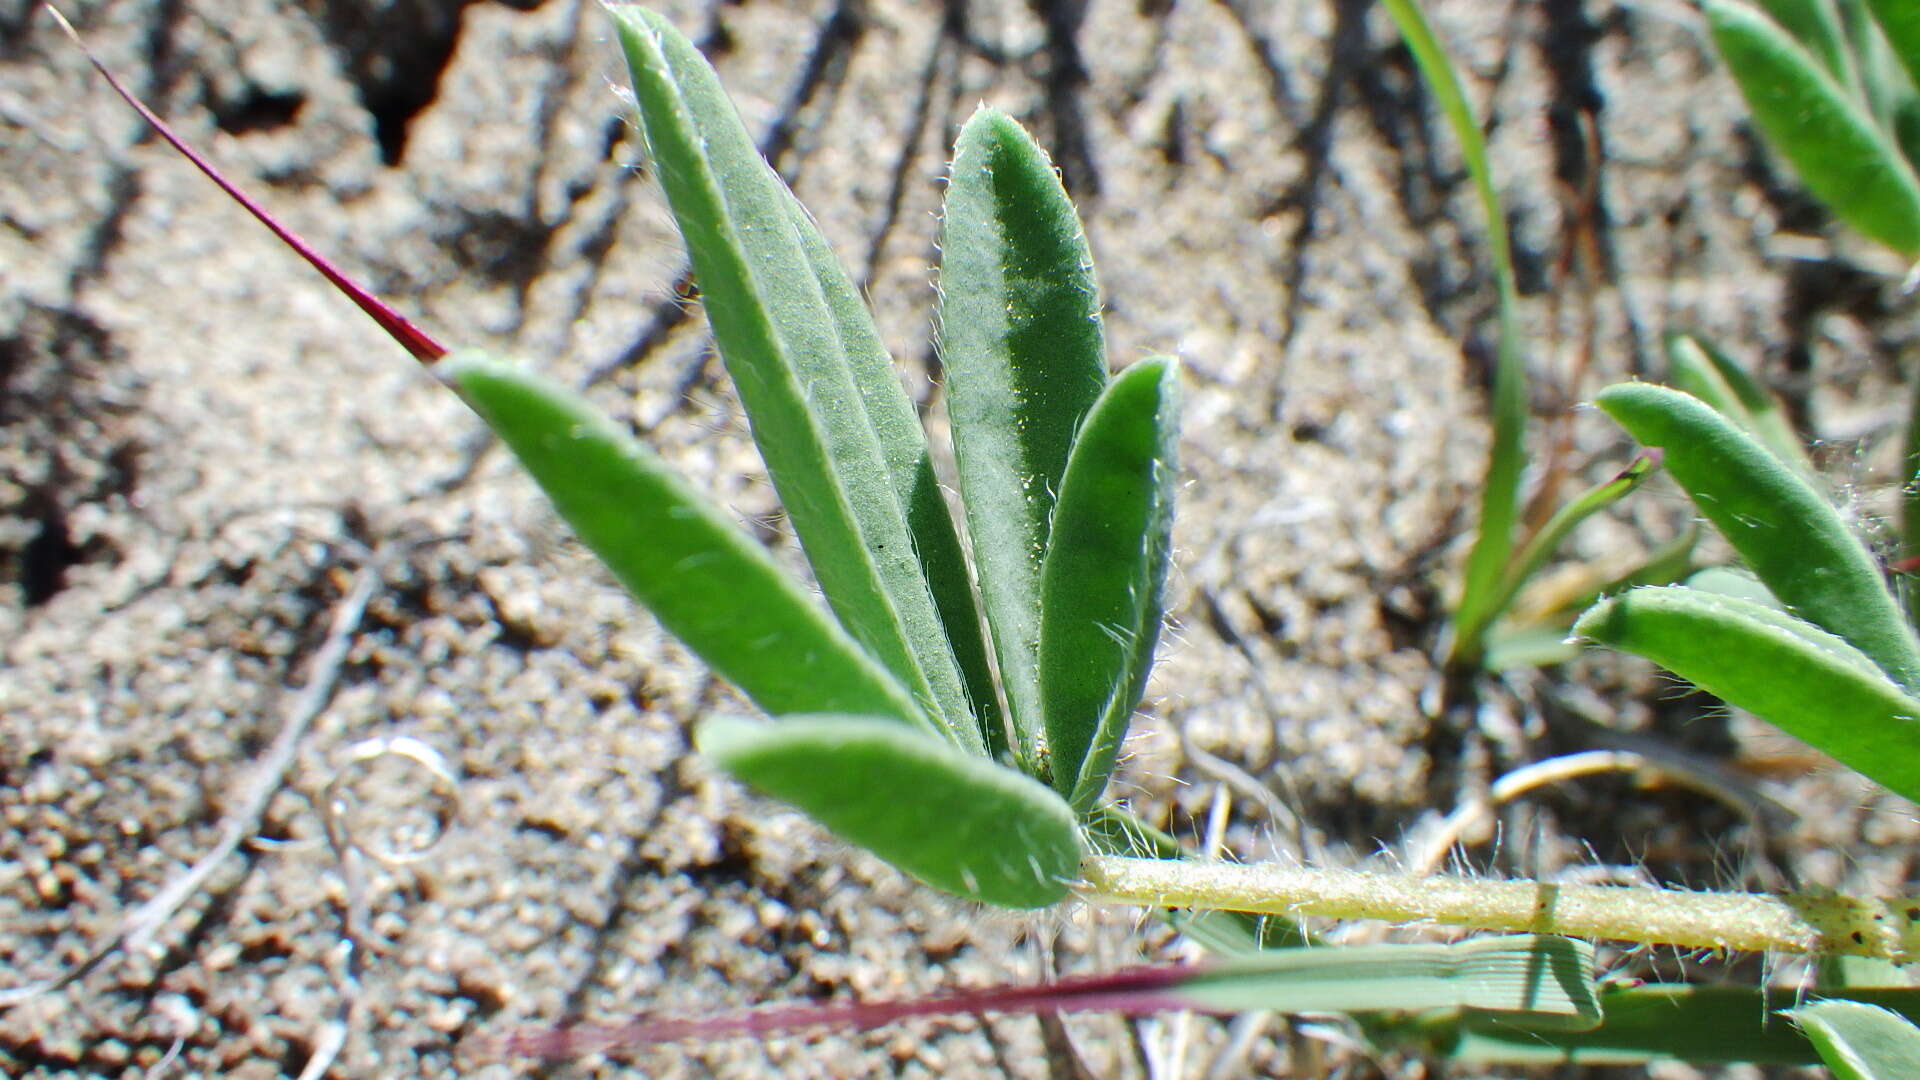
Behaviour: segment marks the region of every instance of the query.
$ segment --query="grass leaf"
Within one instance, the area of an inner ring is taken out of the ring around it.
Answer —
[[[1575,634],[1646,658],[1735,705],[1749,710],[1908,799],[1920,802],[1920,703],[1891,682],[1868,657],[1842,639],[1810,623],[1753,601],[1680,587],[1651,587],[1632,590],[1600,602],[1576,623]]]
[[[923,725],[930,723],[907,694],[757,542],[663,462],[575,394],[523,369],[473,353],[460,353],[437,367],[511,449],[581,539],[655,616],[717,672],[769,713],[852,711]]]
[[[1038,908],[1060,901],[1077,875],[1081,846],[1073,813],[1060,798],[1040,782],[885,720],[854,716],[787,717],[774,724],[720,717],[703,722],[696,737],[700,750],[755,789],[800,808],[839,837],[867,849],[926,884],[960,897],[1009,908]]]
[[[1587,943],[1550,935],[1479,936],[1450,944],[1384,944],[1337,947],[1315,946],[1247,954],[1212,962],[1178,988],[1179,997],[1210,1013],[1264,1010],[1373,1012],[1445,1009],[1524,1016],[1532,1022],[1578,1029],[1598,1025],[1602,1015],[1595,995],[1593,947]]]
[[[1910,691],[1920,686],[1920,647],[1884,582],[1876,562],[1825,498],[1804,479],[1725,417],[1693,397],[1671,389],[1644,384],[1618,384],[1599,393],[1597,403],[1644,445],[1664,448],[1666,468],[1772,592],[1792,613],[1849,641]]]
[[[1491,1024],[1475,1017],[1431,1031],[1443,1054],[1460,1063],[1639,1065],[1662,1061],[1812,1065],[1820,1060],[1803,1032],[1775,1015],[1775,1010],[1795,1004],[1794,992],[1743,987],[1654,984],[1603,988],[1598,999],[1604,1019],[1599,1026],[1583,1031],[1540,1029],[1517,1023]],[[1920,1016],[1920,990],[1848,990],[1845,998],[1872,1002],[1911,1017]]]
[[[982,107],[959,135],[944,209],[939,340],[960,483],[980,586],[1012,722],[1029,762],[1034,761],[1041,714],[1038,649],[1040,576],[1053,510],[1075,433],[1107,382],[1099,301],[1090,254],[1080,222],[1048,158],[1019,125],[1004,114]]]
[[[1481,491],[1480,517],[1455,615],[1449,666],[1478,664],[1485,631],[1501,612],[1499,598],[1516,542],[1520,486],[1526,462],[1525,436],[1529,415],[1527,374],[1519,336],[1517,285],[1507,224],[1493,176],[1485,139],[1453,67],[1416,0],[1385,0],[1385,5],[1455,137],[1481,203],[1497,292],[1498,342],[1490,404],[1492,435],[1489,463]]]
[[[1090,411],[1071,452],[1056,504],[1041,580],[1040,664],[1041,696],[1054,785],[1076,809],[1086,811],[1104,789],[1150,670],[1162,618],[1161,595],[1169,557],[1178,434],[1179,365],[1168,358],[1136,362],[1116,377]]]
[[[1920,1031],[1906,1018],[1879,1006],[1850,1001],[1831,1000],[1818,1002],[1792,1010],[1789,1015],[1802,1027],[1821,1059],[1830,1067],[1836,1080],[1906,1080],[1920,1073]]]
[[[1704,5],[1715,44],[1743,93],[1758,125],[1811,191],[1856,230],[1910,258],[1920,255],[1920,181],[1868,111],[1855,101],[1814,56],[1771,19],[1742,0],[1705,0]]]
[[[1738,363],[1707,341],[1691,334],[1671,333],[1664,338],[1669,364],[1669,382],[1676,388],[1703,400],[1752,434],[1777,457],[1807,478],[1814,478],[1814,470],[1804,446],[1776,397]]]
[[[841,334],[850,314],[844,301],[831,305],[822,292],[821,241],[800,237],[812,227],[751,141],[707,61],[662,15],[618,5],[611,9],[630,68],[647,147],[688,247],[713,333],[749,417],[756,442],[827,599],[849,630],[879,658],[962,746],[984,753],[984,741],[919,560],[901,494],[919,483],[917,476],[894,476],[895,467],[912,470],[917,451],[899,446],[904,391],[878,370],[870,348],[849,348]]]

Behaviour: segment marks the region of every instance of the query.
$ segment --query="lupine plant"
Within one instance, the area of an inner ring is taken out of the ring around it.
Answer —
[[[1920,258],[1920,8],[1903,0],[1765,0],[1756,6],[1743,0],[1706,0],[1704,5],[1715,44],[1768,142],[1784,157],[1812,193],[1850,227],[1909,262]],[[1901,558],[1911,563],[1920,554],[1920,486],[1910,482],[1920,470],[1920,378],[1914,378],[1904,460],[1907,482],[1898,525]],[[1908,292],[1915,284],[1914,271],[1908,271]]]
[[[1035,909],[1068,899],[1273,915],[1282,934],[1259,936],[1233,918],[1177,923],[1227,956],[1217,961],[931,999],[509,1033],[493,1051],[563,1057],[660,1040],[765,1033],[824,1022],[860,1026],[938,1012],[1196,1009],[1351,1012],[1366,1035],[1470,1061],[1694,1059],[1846,1062],[1842,1075],[1882,1077],[1910,1031],[1889,1009],[1920,1014],[1915,991],[1821,991],[1795,1013],[1800,1030],[1766,1020],[1789,1004],[1758,990],[1598,983],[1592,946],[1563,935],[1718,949],[1770,949],[1906,961],[1920,954],[1920,902],[1586,887],[1182,862],[1178,844],[1102,802],[1159,634],[1176,463],[1179,366],[1146,359],[1110,375],[1088,249],[1078,219],[1045,155],[1010,117],[984,108],[959,133],[943,222],[940,331],[964,529],[951,517],[921,428],[860,298],[805,211],[757,153],[705,59],[658,14],[619,5],[610,9],[630,67],[646,149],[688,246],[711,329],[826,606],[703,493],[581,397],[524,366],[442,346],[326,262],[132,101],[163,135],[364,308],[489,423],[584,542],[663,623],[772,719],[706,718],[695,742],[720,767],[939,890],[994,906]],[[1629,386],[1606,392],[1601,404],[1665,458],[1785,609],[1674,590],[1628,592],[1593,609],[1580,624],[1587,636],[1638,649],[1779,721],[1906,796],[1917,795],[1920,653],[1870,562],[1804,480],[1719,412],[1675,391]],[[1565,529],[1551,524],[1516,557],[1509,507],[1519,465],[1495,446],[1497,487],[1474,562],[1481,632]],[[1269,949],[1303,937],[1288,919],[1305,915],[1441,922],[1517,933],[1452,943]],[[1414,5],[1394,2],[1411,41],[1445,64]],[[1810,692],[1767,676],[1784,663],[1810,672]],[[1645,460],[1601,493],[1610,502],[1653,464]]]

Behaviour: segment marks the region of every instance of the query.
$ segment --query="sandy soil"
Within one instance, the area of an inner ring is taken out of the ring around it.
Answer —
[[[139,126],[28,0],[0,3],[0,938],[0,987],[58,975],[212,845],[292,711],[358,574],[376,581],[334,681],[258,831],[149,939],[0,1017],[0,1068],[17,1077],[140,1075],[182,1040],[167,1076],[299,1077],[350,999],[358,1003],[331,1075],[1047,1076],[1034,1020],[928,1022],[875,1032],[672,1049],[550,1068],[456,1063],[461,1039],[508,1025],[773,1001],[908,994],[1165,957],[1167,937],[1123,910],[1000,916],[941,899],[715,775],[687,753],[689,719],[742,708],[597,569],[460,405]],[[1106,291],[1113,358],[1177,352],[1192,370],[1172,631],[1120,785],[1140,813],[1192,838],[1217,791],[1232,795],[1226,850],[1355,865],[1395,853],[1506,767],[1629,735],[1710,759],[1779,757],[1785,748],[1632,670],[1593,669],[1608,695],[1527,674],[1490,688],[1480,709],[1435,722],[1434,640],[1473,515],[1492,295],[1465,176],[1384,16],[1359,0],[779,3],[672,4],[676,21],[706,45],[749,122],[870,291],[910,386],[928,398],[934,219],[947,140],[978,100],[1022,116],[1054,151],[1085,215]],[[127,0],[73,11],[95,47],[180,128],[296,227],[448,340],[530,358],[592,393],[779,544],[777,511],[682,284],[680,251],[620,104],[621,72],[598,7],[578,2]],[[1683,3],[1452,1],[1436,12],[1486,108],[1523,264],[1540,415],[1569,419],[1593,476],[1619,467],[1629,448],[1575,402],[1605,381],[1655,369],[1661,330],[1694,326],[1753,356],[1827,434],[1872,434],[1909,326],[1888,316],[1885,281],[1828,248],[1825,223],[1757,153]],[[1774,868],[1815,886],[1878,889],[1900,885],[1915,828],[1861,784],[1831,777],[1762,789],[1803,813],[1757,863],[1737,815],[1702,798],[1602,779],[1551,794],[1507,820],[1509,841],[1470,857],[1504,874],[1636,863],[1661,879],[1708,887]],[[434,829],[440,796],[422,769],[353,761],[364,739],[417,738],[459,774],[459,811],[429,858],[348,884],[314,809],[336,778],[360,796],[363,836],[403,845]],[[1134,1076],[1166,1025],[1090,1017],[1067,1027],[1097,1076]],[[1671,535],[1685,507],[1658,491],[1580,541],[1592,559]],[[1845,442],[1831,455],[1873,514],[1877,459]],[[1184,1076],[1203,1076],[1230,1033],[1210,1020],[1191,1027]],[[1427,1065],[1321,1051],[1351,1074],[1436,1075]],[[1223,1075],[1284,1069],[1288,1042],[1263,1037]],[[351,985],[340,951],[350,895],[367,907]]]

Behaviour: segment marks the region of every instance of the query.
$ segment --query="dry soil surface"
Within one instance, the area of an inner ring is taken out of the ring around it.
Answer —
[[[162,1076],[299,1077],[355,1002],[331,1075],[1048,1076],[1040,1025],[1029,1020],[926,1022],[876,1032],[670,1048],[547,1067],[462,1060],[461,1040],[513,1025],[764,1002],[913,994],[1172,956],[1170,937],[1128,910],[989,914],[934,895],[715,774],[688,753],[687,725],[704,714],[745,709],[597,570],[464,407],[143,129],[30,0],[3,0],[0,25],[0,985],[51,978],[110,940],[127,915],[211,847],[292,713],[356,579],[375,576],[332,688],[258,828],[161,926],[66,986],[0,1014],[0,1069],[13,1076],[142,1075],[178,1045]],[[1491,298],[1479,213],[1458,157],[1383,13],[1364,0],[878,0],[741,2],[668,5],[716,63],[749,125],[868,289],[913,393],[938,405],[929,313],[945,147],[979,101],[1019,116],[1050,147],[1084,213],[1103,281],[1113,363],[1170,351],[1188,364],[1185,470],[1168,640],[1118,788],[1139,813],[1196,842],[1216,794],[1232,796],[1220,844],[1232,856],[1364,865],[1401,859],[1452,805],[1517,763],[1629,738],[1701,761],[1783,761],[1784,747],[1631,669],[1580,680],[1523,673],[1437,720],[1436,639],[1463,553],[1483,451]],[[214,159],[299,230],[447,340],[522,357],[590,392],[776,544],[791,548],[682,275],[684,260],[628,119],[605,14],[584,0],[77,1],[71,13],[97,50]],[[1675,0],[1445,1],[1434,15],[1486,114],[1517,241],[1543,450],[1564,422],[1588,476],[1620,467],[1630,448],[1576,402],[1605,381],[1657,370],[1660,332],[1690,325],[1757,359],[1821,433],[1847,440],[1878,431],[1903,329],[1869,257],[1833,253],[1827,224],[1754,145],[1691,8]],[[1629,866],[1696,887],[1776,879],[1869,890],[1901,885],[1913,826],[1863,785],[1832,776],[1810,787],[1758,782],[1802,814],[1756,857],[1738,815],[1709,799],[1602,777],[1544,795],[1466,858],[1503,874]],[[357,792],[368,843],[416,843],[444,809],[430,776],[399,758],[356,761],[368,738],[416,738],[458,773],[459,809],[427,859],[348,874],[315,810],[334,780]],[[1265,1074],[1318,1060],[1346,1075],[1447,1075],[1444,1066],[1367,1056],[1272,1025],[1237,1050],[1224,1023],[1189,1027],[1183,1076]],[[1093,1016],[1065,1028],[1096,1076],[1137,1076],[1169,1026]],[[1604,559],[1672,535],[1686,508],[1665,488],[1580,540],[1582,558]],[[1840,445],[1845,491],[1875,494],[1874,458]],[[366,909],[351,965],[340,950],[355,897]]]

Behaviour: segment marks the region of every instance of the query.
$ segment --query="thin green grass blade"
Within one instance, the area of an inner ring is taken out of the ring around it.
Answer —
[[[657,457],[577,396],[521,368],[465,352],[443,361],[436,367],[507,444],[581,539],[661,622],[717,672],[769,713],[856,711],[917,725],[930,725],[907,693],[754,540]]]
[[[1819,989],[1840,997],[1850,988],[1910,988],[1913,984],[1909,967],[1884,958],[1841,954],[1819,956],[1816,968],[1816,984]]]
[[[1752,601],[1679,587],[1635,589],[1600,602],[1580,619],[1573,630],[1581,637],[1642,656],[1727,701],[1752,712],[1910,800],[1920,801],[1920,701],[1901,691],[1869,658],[1844,640],[1806,622]]]
[[[1497,602],[1516,541],[1520,485],[1526,462],[1525,435],[1529,417],[1527,375],[1519,337],[1517,289],[1506,221],[1482,134],[1449,57],[1439,43],[1417,0],[1385,0],[1385,5],[1455,137],[1481,202],[1498,298],[1498,340],[1490,404],[1492,443],[1488,468],[1482,488],[1478,531],[1469,556],[1461,596],[1455,610],[1450,666],[1471,666],[1480,654],[1482,636],[1501,610]]]
[[[1078,811],[1089,809],[1105,787],[1150,670],[1162,619],[1161,595],[1170,551],[1178,431],[1179,365],[1169,358],[1155,358],[1133,364],[1116,377],[1088,414],[1073,448],[1059,491],[1041,578],[1040,665],[1041,693],[1053,784]]]
[[[1704,6],[1715,43],[1768,141],[1788,160],[1810,190],[1856,230],[1910,258],[1920,254],[1920,181],[1869,112],[1856,103],[1811,54],[1770,18],[1741,0],[1705,0]]]
[[[869,310],[805,208],[789,194],[788,205],[798,239],[812,267],[843,344],[848,365],[879,443],[926,585],[936,609],[942,633],[951,650],[989,757],[998,758],[1006,748],[1006,729],[984,637],[976,596],[954,520],[936,474],[918,413],[902,389],[890,354],[880,339]],[[922,661],[938,671],[942,662],[936,642],[923,632],[915,642],[932,656]]]
[[[1042,713],[1038,656],[1040,575],[1054,506],[1075,432],[1108,380],[1091,254],[1077,216],[1047,156],[1011,118],[984,106],[969,120],[958,140],[943,220],[939,338],[959,478],[982,596],[1013,726],[1029,764],[1037,766]]]
[[[1063,800],[1036,780],[885,720],[850,716],[787,717],[774,724],[718,717],[700,725],[698,748],[735,776],[763,793],[798,807],[840,837],[866,849],[928,885],[960,897],[1007,908],[1037,908],[1059,902],[1076,876],[1081,852],[1074,816]]]
[[[1642,1065],[1665,1061],[1791,1065],[1816,1065],[1820,1059],[1804,1034],[1776,1011],[1796,1005],[1796,992],[1742,987],[1653,984],[1602,988],[1599,1001],[1604,1020],[1598,1027],[1583,1031],[1540,1029],[1517,1023],[1494,1024],[1469,1016],[1464,1023],[1436,1026],[1427,1033],[1445,1056],[1464,1064],[1541,1065],[1545,1064]],[[1845,997],[1891,1009],[1911,1020],[1920,1017],[1920,990],[1848,990]]]
[[[1700,531],[1691,527],[1647,553],[1641,561],[1579,591],[1570,590],[1526,614],[1524,622],[1519,614],[1502,620],[1489,629],[1481,667],[1490,672],[1554,665],[1575,658],[1583,646],[1569,636],[1576,617],[1601,598],[1637,586],[1674,584],[1693,571],[1692,553]],[[1533,606],[1528,601],[1514,606]]]
[[[756,150],[707,61],[663,17],[637,7],[610,8],[632,74],[639,113],[651,157],[689,250],[711,327],[744,406],[772,479],[830,604],[849,630],[880,659],[962,746],[984,753],[982,738],[919,560],[900,495],[917,481],[892,475],[894,463],[915,458],[911,448],[889,452],[886,435],[900,436],[899,424],[871,416],[870,405],[904,391],[883,386],[872,362],[853,362],[840,334],[847,307],[831,307],[822,293],[818,262],[803,243],[789,192]]]
[[[1818,1054],[1833,1073],[1835,1080],[1909,1080],[1920,1073],[1920,1028],[1899,1015],[1878,1006],[1848,1001],[1823,1001],[1792,1010],[1789,1014],[1802,1028]]]
[[[1637,488],[1658,469],[1661,455],[1657,452],[1639,454],[1624,470],[1613,477],[1590,488],[1555,512],[1514,558],[1499,592],[1494,594],[1494,611],[1505,611],[1512,603],[1513,599],[1579,525],[1596,513],[1616,503]]]
[[[1829,503],[1808,482],[1713,408],[1679,391],[1645,384],[1620,384],[1600,392],[1596,402],[1644,445],[1664,448],[1666,468],[1778,599],[1794,614],[1851,642],[1909,691],[1920,686],[1920,647],[1884,582],[1876,562]]]
[[[1533,1025],[1590,1028],[1602,1021],[1595,990],[1593,946],[1571,939],[1544,935],[1482,936],[1450,944],[1394,944],[1273,950],[1220,960],[1179,986],[1178,996],[1209,1012],[1270,1010],[1283,1012],[1322,1011],[1355,1012],[1450,1010],[1524,1017]]]
[[[1777,398],[1739,364],[1713,344],[1693,335],[1672,332],[1664,338],[1670,365],[1669,376],[1672,386],[1703,400],[1753,434],[1767,448],[1802,475],[1812,479],[1815,473],[1800,436],[1795,432]]]

